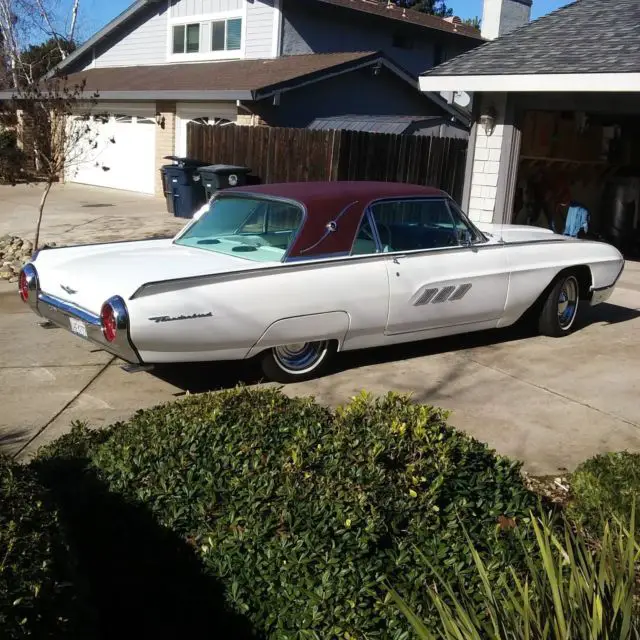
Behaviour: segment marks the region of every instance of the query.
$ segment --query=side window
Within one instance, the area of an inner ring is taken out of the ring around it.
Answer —
[[[283,203],[270,203],[267,217],[266,230],[267,233],[291,232],[297,230],[301,222],[302,217],[302,213],[298,207]]]
[[[454,217],[445,200],[433,198],[422,200],[401,200],[391,201],[374,204],[371,208],[378,233],[384,251],[408,251],[456,246],[460,244],[459,239],[460,235],[457,226],[457,221]]]
[[[360,225],[352,248],[351,255],[365,255],[377,253],[377,248],[373,231],[370,223],[369,216],[365,215]]]

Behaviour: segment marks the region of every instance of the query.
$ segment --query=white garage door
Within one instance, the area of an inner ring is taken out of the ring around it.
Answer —
[[[92,117],[84,123],[89,125],[92,131],[85,139],[79,151],[67,155],[73,157],[66,168],[65,176],[67,181],[96,186],[135,191],[153,195],[155,186],[155,153],[156,123],[151,111],[148,116],[137,110],[128,110],[124,106],[116,113],[111,113],[100,118]],[[73,117],[70,122],[70,126],[79,126]]]

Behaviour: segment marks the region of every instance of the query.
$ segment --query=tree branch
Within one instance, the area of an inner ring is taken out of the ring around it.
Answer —
[[[55,40],[57,47],[61,55],[62,59],[66,58],[67,54],[66,50],[63,48],[57,33],[52,23],[47,10],[45,8],[41,0],[36,0],[36,4],[40,13],[48,28],[52,38]]]
[[[73,43],[75,36],[75,31],[77,24],[77,20],[79,8],[80,0],[74,0],[71,12],[71,23],[69,29],[67,38],[68,42]]]

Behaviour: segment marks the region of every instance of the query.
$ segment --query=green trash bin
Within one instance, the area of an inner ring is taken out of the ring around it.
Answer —
[[[233,187],[246,185],[248,181],[251,169],[247,167],[233,165],[218,164],[199,167],[198,171],[205,191],[207,202],[216,191]]]

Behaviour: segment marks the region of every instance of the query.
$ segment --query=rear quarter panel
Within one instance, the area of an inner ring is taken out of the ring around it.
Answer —
[[[167,291],[135,297],[127,302],[131,318],[131,337],[143,360],[148,363],[221,360],[246,358],[277,344],[310,340],[335,339],[341,344],[347,333],[382,335],[388,314],[388,281],[384,258],[371,259],[285,265],[274,272],[266,268],[265,273],[235,274],[191,281],[167,283]]]

